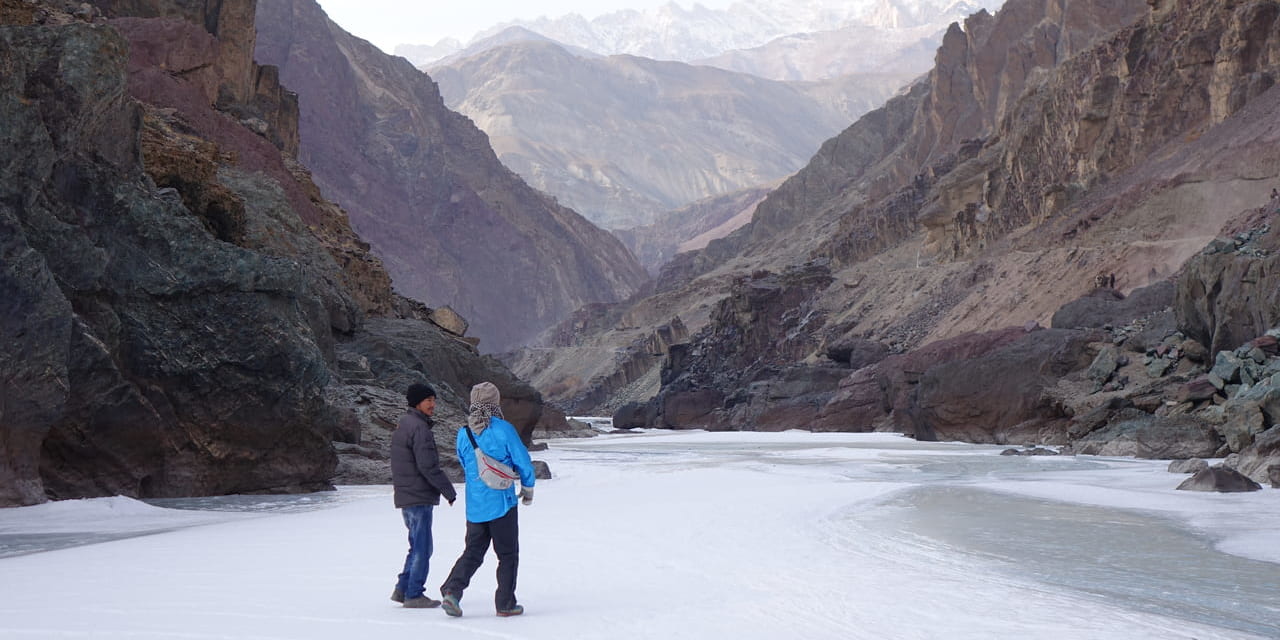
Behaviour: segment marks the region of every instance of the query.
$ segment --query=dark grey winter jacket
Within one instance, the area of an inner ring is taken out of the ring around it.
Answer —
[[[450,502],[456,499],[457,492],[440,466],[438,452],[434,439],[432,419],[415,408],[408,411],[400,420],[392,436],[390,449],[392,477],[394,488],[394,503],[397,508],[426,504],[439,505],[441,494]]]

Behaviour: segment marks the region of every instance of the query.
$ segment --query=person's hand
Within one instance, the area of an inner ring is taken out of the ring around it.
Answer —
[[[521,499],[522,504],[527,506],[530,505],[533,499],[534,489],[531,487],[522,487],[519,494]]]

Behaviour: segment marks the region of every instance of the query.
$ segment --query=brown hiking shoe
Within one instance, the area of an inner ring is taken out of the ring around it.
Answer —
[[[398,589],[393,589],[390,599],[394,602],[399,603],[404,603],[405,599],[403,592]]]
[[[407,608],[433,608],[441,605],[441,601],[432,599],[424,595],[422,596],[408,599],[404,601],[403,606]]]
[[[521,615],[524,611],[523,606],[519,605],[515,605],[514,607],[507,609],[498,609],[495,614],[500,617],[508,617]]]

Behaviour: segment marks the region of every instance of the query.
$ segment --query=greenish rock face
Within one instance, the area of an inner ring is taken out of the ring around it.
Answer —
[[[112,72],[110,61],[118,62],[123,43],[108,30],[77,26],[60,31],[39,27],[0,27],[0,120],[6,124],[0,128],[0,258],[0,326],[6,339],[0,342],[0,357],[5,363],[4,384],[0,384],[0,505],[31,504],[45,500],[39,473],[40,447],[52,426],[65,417],[67,403],[73,400],[73,337],[77,332],[73,301],[62,290],[94,287],[102,275],[102,254],[79,232],[75,223],[91,214],[60,201],[64,192],[76,193],[84,172],[65,160],[68,145],[84,145],[84,151],[120,160],[120,148],[94,147],[91,135],[108,131],[128,111],[110,107],[119,101],[123,85],[119,66]],[[58,269],[45,259],[48,251],[67,257],[67,269]],[[109,63],[95,70],[86,51],[100,50]]]
[[[1118,362],[1119,356],[1118,351],[1113,347],[1109,346],[1103,348],[1095,358],[1086,373],[1087,377],[1099,384],[1105,383],[1112,375],[1118,366]]]
[[[329,336],[328,316],[306,272],[296,261],[231,245],[215,239],[179,201],[159,197],[143,176],[138,145],[141,107],[126,94],[126,42],[110,26],[71,25],[64,27],[0,27],[0,62],[6,69],[0,113],[7,124],[0,159],[0,224],[6,228],[1,286],[8,295],[2,321],[19,340],[5,343],[6,361],[23,363],[5,390],[6,421],[0,439],[6,490],[0,504],[26,504],[46,499],[106,495],[155,496],[324,488],[335,461],[327,435],[334,420],[322,394],[329,377],[318,336]]]
[[[1239,381],[1239,375],[1242,363],[1239,358],[1228,352],[1219,352],[1216,358],[1215,363],[1210,373],[1227,383],[1235,382]]]
[[[1162,357],[1154,358],[1147,368],[1148,377],[1156,378],[1164,376],[1169,371],[1173,364],[1173,361]]]

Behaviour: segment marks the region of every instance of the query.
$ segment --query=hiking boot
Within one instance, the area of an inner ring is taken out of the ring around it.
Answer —
[[[398,589],[393,589],[390,599],[394,602],[399,603],[403,603],[405,600],[403,592]]]
[[[452,617],[458,617],[462,616],[462,611],[460,607],[458,599],[456,595],[449,593],[445,593],[442,597],[442,607],[445,613]]]
[[[508,617],[521,615],[524,611],[523,607],[520,605],[514,605],[516,606],[506,609],[498,609],[495,614],[500,617]]]
[[[422,596],[408,599],[404,601],[403,606],[407,608],[433,608],[441,605],[441,601],[432,599],[424,595]]]

